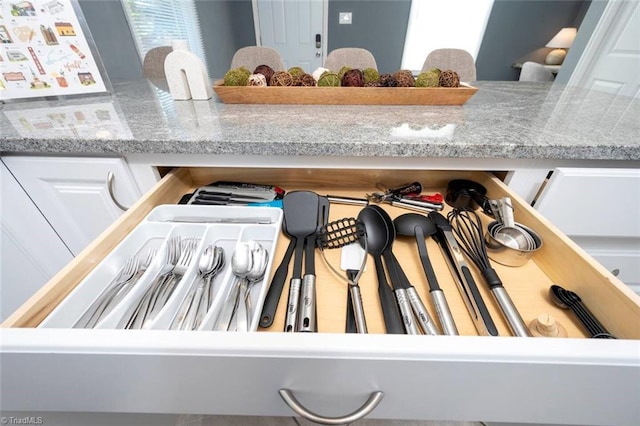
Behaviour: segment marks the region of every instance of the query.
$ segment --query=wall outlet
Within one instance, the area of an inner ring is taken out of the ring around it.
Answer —
[[[339,24],[352,24],[352,13],[350,12],[340,12],[339,15]]]

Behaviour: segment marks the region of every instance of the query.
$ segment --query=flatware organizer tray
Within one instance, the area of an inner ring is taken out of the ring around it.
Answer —
[[[216,245],[224,250],[224,267],[212,278],[213,298],[211,306],[198,328],[200,330],[211,330],[225,300],[236,280],[231,267],[231,258],[237,243],[252,240],[258,242],[268,251],[268,261],[264,277],[251,287],[249,295],[252,308],[249,330],[256,330],[262,305],[268,288],[269,277],[280,233],[283,217],[281,209],[268,207],[160,205],[151,211],[112,252],[108,254],[44,320],[39,327],[44,328],[72,328],[83,314],[103,292],[106,285],[114,279],[130,257],[136,256],[140,259],[147,259],[152,250],[152,260],[124,298],[96,324],[94,328],[105,329],[123,328],[126,320],[160,272],[168,249],[168,242],[170,238],[195,239],[196,245],[187,269],[164,306],[153,320],[144,325],[145,329],[166,330],[170,328],[186,296],[198,277],[198,262],[206,245]]]

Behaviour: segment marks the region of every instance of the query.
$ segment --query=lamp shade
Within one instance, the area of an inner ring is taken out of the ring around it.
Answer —
[[[571,47],[577,33],[577,29],[574,27],[562,28],[546,45],[546,47],[553,48],[558,48],[565,49]]]

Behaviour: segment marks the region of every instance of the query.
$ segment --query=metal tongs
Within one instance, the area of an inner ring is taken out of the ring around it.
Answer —
[[[375,187],[382,192],[375,192],[365,195],[368,201],[376,203],[384,203],[390,205],[424,213],[428,213],[432,211],[441,211],[444,206],[441,194],[432,196],[428,195],[421,195],[422,189],[422,185],[418,182],[413,182],[396,188],[386,188],[378,182]]]

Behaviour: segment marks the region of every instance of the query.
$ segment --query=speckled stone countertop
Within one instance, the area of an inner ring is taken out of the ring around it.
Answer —
[[[640,160],[640,100],[545,83],[495,82],[475,82],[478,91],[464,106],[388,106],[240,105],[222,104],[215,95],[210,101],[173,101],[168,93],[146,80],[114,85],[114,93],[87,98],[21,102],[2,104],[0,148],[1,153],[126,154],[216,154],[238,155],[475,158],[614,160]]]

